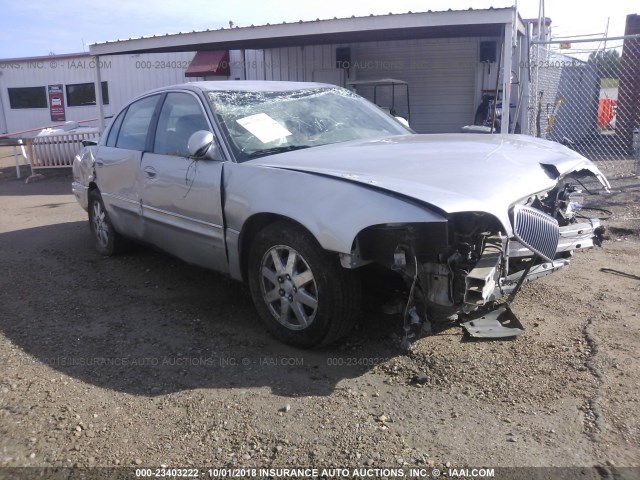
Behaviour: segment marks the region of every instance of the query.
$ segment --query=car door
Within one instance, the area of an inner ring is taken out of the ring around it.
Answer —
[[[121,112],[111,124],[105,142],[97,148],[95,163],[96,181],[112,224],[119,233],[134,238],[142,239],[143,231],[142,211],[139,193],[139,170],[148,135],[161,95],[152,95],[134,102]]]
[[[213,130],[200,99],[192,92],[168,92],[159,113],[151,150],[142,156],[140,189],[144,222],[145,240],[150,242],[188,262],[224,272],[228,271],[225,246],[220,189],[223,161],[188,158],[187,143],[190,136],[198,130]]]

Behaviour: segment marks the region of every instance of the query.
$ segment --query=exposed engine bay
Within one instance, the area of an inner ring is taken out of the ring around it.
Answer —
[[[509,238],[497,218],[483,212],[467,212],[450,214],[447,223],[388,225],[370,227],[358,237],[359,256],[363,261],[371,260],[399,274],[403,279],[406,288],[402,311],[405,322],[405,346],[409,349],[411,337],[430,332],[434,322],[458,322],[474,337],[509,337],[525,332],[509,306],[521,286],[550,274],[567,265],[575,250],[589,248],[601,244],[604,231],[599,219],[586,219],[580,213],[584,200],[583,191],[574,184],[561,182],[553,190],[528,197],[512,207],[510,215],[514,235]]]

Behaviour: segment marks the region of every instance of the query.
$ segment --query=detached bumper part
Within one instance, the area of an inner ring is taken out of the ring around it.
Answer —
[[[504,338],[518,336],[525,332],[524,328],[509,306],[505,304],[489,312],[477,312],[472,315],[473,319],[460,324],[473,338]]]
[[[525,285],[557,271],[561,268],[569,264],[569,260],[563,259],[548,262],[532,267],[526,276],[524,283]],[[511,293],[522,275],[522,272],[518,272],[501,279],[500,289],[503,296]],[[494,300],[498,298],[497,296]]]

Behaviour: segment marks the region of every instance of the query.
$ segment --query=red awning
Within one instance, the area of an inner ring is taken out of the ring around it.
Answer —
[[[223,76],[227,76],[230,74],[229,61],[229,53],[226,49],[219,51],[198,51],[185,72],[185,77]]]

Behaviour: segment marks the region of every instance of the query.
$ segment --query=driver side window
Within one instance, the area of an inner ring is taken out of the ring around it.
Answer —
[[[192,95],[187,93],[171,92],[166,96],[158,121],[153,150],[156,154],[188,157],[187,143],[191,135],[197,131],[202,130],[210,131],[211,129],[202,109],[199,100]]]

